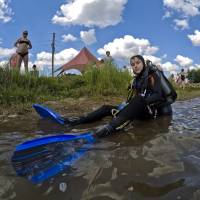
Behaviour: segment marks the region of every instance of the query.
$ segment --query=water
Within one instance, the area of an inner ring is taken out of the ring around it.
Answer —
[[[11,162],[11,158],[16,145],[31,138],[42,136],[47,134],[60,133],[67,130],[59,125],[53,124],[48,121],[35,120],[32,116],[26,119],[19,119],[12,117],[8,120],[1,120],[0,127],[0,200],[11,199],[20,200],[24,199],[35,200],[87,200],[143,200],[148,199],[177,200],[175,199],[195,200],[200,199],[200,108],[200,97],[189,101],[178,102],[173,105],[174,114],[172,119],[166,117],[157,120],[145,122],[136,121],[133,125],[128,127],[126,131],[110,137],[102,139],[91,145],[87,151],[71,166],[66,168],[59,174],[39,184],[34,184],[29,180],[25,178],[17,176]],[[62,143],[52,145],[48,147],[48,151],[53,152],[49,158],[51,161],[58,162],[64,158],[69,150],[73,150],[73,143],[69,148],[69,144]],[[98,124],[82,125],[71,131],[85,130],[84,131],[100,124]]]

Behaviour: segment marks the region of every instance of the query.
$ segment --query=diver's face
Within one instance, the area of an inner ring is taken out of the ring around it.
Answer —
[[[135,57],[134,58],[130,60],[130,63],[132,67],[133,73],[137,75],[140,74],[144,67],[143,63],[139,58]]]

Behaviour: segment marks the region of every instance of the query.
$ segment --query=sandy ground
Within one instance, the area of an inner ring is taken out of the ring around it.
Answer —
[[[48,101],[43,103],[42,105],[49,106],[47,107],[51,108],[63,116],[69,116],[67,117],[74,116],[79,116],[85,114],[94,110],[101,106],[106,104],[111,105],[116,105],[121,103],[124,99],[120,97],[103,97],[97,98],[99,97],[91,98],[85,97],[77,99],[69,98],[58,101]],[[32,107],[32,105],[22,105],[22,106],[3,107],[0,108],[0,125],[5,127],[12,125],[9,123],[17,120],[18,121],[31,121],[38,118],[38,115]]]

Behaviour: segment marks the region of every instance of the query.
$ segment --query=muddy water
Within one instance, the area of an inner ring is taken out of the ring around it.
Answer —
[[[33,200],[87,200],[130,200],[134,199],[138,200],[151,199],[173,200],[177,199],[194,200],[200,199],[200,98],[182,102],[178,102],[173,105],[174,114],[172,119],[165,117],[154,121],[142,122],[137,121],[123,132],[113,136],[99,140],[90,146],[88,150],[71,166],[62,171],[58,174],[39,184],[34,184],[29,180],[25,178],[17,176],[11,162],[11,158],[16,145],[29,139],[49,134],[54,134],[71,131],[76,132],[80,130],[86,130],[99,125],[98,123],[76,127],[78,129],[68,130],[65,128],[47,121],[41,120],[36,116],[25,119],[18,119],[17,121],[15,116],[11,116],[8,120],[1,120],[0,127],[0,199]],[[67,149],[66,143],[61,143],[61,148],[63,151]],[[105,119],[99,123],[104,123],[110,119]],[[63,159],[63,156],[57,158]]]

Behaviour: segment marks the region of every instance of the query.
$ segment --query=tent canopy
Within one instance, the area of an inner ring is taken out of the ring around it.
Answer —
[[[82,74],[79,70],[75,69],[70,69],[65,71],[64,70],[63,74],[69,74],[78,75],[82,75]]]
[[[86,66],[91,63],[97,63],[99,62],[97,58],[85,47],[72,59],[72,60],[62,66],[58,69],[56,71],[62,70],[61,71],[59,74],[60,74],[66,70],[72,69],[76,69],[80,71],[81,72],[83,72],[84,71]]]

